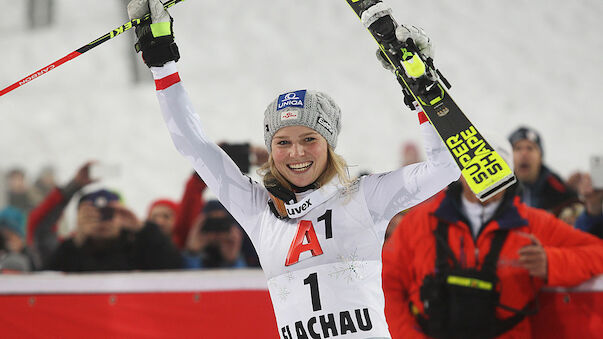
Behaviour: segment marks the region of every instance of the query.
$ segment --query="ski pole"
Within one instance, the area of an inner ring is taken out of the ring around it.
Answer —
[[[97,39],[70,53],[58,60],[42,68],[7,87],[0,91],[0,96],[2,96],[9,92],[38,78],[61,65],[75,58],[97,46],[113,38],[130,29],[150,20],[150,13],[139,19],[134,19],[122,25],[100,37]],[[164,8],[167,9],[184,0],[170,0],[164,3]]]

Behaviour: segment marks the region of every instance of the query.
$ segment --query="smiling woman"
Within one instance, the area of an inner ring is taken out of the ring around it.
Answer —
[[[164,28],[162,35],[156,37],[152,27],[137,29],[144,60],[151,67],[163,116],[174,143],[179,152],[189,160],[199,175],[224,206],[246,231],[253,243],[266,276],[281,338],[336,337],[390,338],[384,312],[384,300],[381,284],[381,251],[388,222],[394,215],[427,199],[458,178],[461,172],[422,112],[418,111],[421,131],[428,161],[407,166],[387,173],[364,176],[353,180],[349,178],[345,161],[334,152],[341,129],[341,110],[332,98],[325,93],[305,89],[287,92],[277,96],[264,111],[264,140],[270,155],[269,160],[261,169],[263,185],[242,174],[236,165],[203,131],[202,124],[180,80],[175,62],[179,58],[171,30],[171,18],[156,0],[133,0],[128,7],[131,19],[145,14],[150,7],[154,24]]]
[[[271,155],[277,172],[283,175],[286,181],[297,187],[302,187],[307,186],[315,182],[324,171],[327,163],[327,143],[325,139],[315,131],[305,126],[289,126],[281,129],[276,133],[272,143],[273,151]]]
[[[264,137],[266,146],[270,152],[270,159],[260,170],[260,174],[264,176],[264,183],[266,187],[282,186],[289,190],[303,191],[312,188],[319,188],[338,174],[341,184],[349,184],[350,180],[346,170],[347,166],[344,160],[333,151],[336,146],[341,124],[341,112],[336,103],[325,93],[306,90],[300,90],[281,95],[270,104],[265,112],[264,122],[265,126]]]

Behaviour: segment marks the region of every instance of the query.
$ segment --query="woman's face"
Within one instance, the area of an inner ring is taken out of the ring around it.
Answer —
[[[305,126],[288,126],[282,128],[276,132],[272,140],[272,157],[276,167],[280,174],[292,184],[299,187],[303,187],[312,184],[323,172],[326,168],[327,160],[327,153],[328,145],[325,139],[317,132],[312,129]]]

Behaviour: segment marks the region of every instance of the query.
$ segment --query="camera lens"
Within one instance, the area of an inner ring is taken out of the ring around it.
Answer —
[[[100,209],[99,207],[101,221],[104,221],[113,219],[115,212],[114,208],[110,207],[101,207]]]

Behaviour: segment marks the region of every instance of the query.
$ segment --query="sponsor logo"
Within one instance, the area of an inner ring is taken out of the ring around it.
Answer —
[[[304,107],[304,103],[306,92],[306,90],[298,90],[300,91],[291,92],[280,95],[277,101],[277,110],[283,109],[287,107]]]
[[[494,152],[477,131],[472,124],[469,128],[457,134],[451,136],[446,139],[446,144],[459,164],[463,167],[462,172],[464,177],[473,179],[468,181],[469,185],[476,192],[486,189],[500,180],[503,175],[504,161],[498,153]]]
[[[27,77],[21,81],[20,80],[19,85],[22,85],[27,83],[46,73],[55,68],[55,66],[53,65],[51,65],[47,67],[43,69],[42,69],[35,73]]]
[[[308,220],[300,220],[298,224],[297,232],[290,246],[285,262],[285,266],[289,266],[298,263],[301,254],[310,250],[312,257],[324,254],[318,239],[312,222]]]
[[[281,113],[281,121],[296,119],[298,118],[298,113],[295,111],[285,111]]]
[[[305,211],[308,207],[312,206],[312,204],[310,200],[306,200],[301,206],[293,208],[287,208],[288,213],[290,217],[292,217]]]
[[[312,317],[306,320],[301,320],[297,321],[292,324],[281,327],[281,334],[283,339],[318,338],[324,338],[353,335],[354,333],[365,332],[372,330],[373,327],[368,308],[363,309],[345,310],[338,313],[328,313]]]
[[[110,34],[110,38],[112,38],[118,35],[131,28],[132,28],[132,24],[133,23],[129,22],[124,25],[113,30]]]
[[[324,127],[329,133],[333,135],[334,134],[334,130],[331,126],[326,120],[319,116],[317,120],[317,123]]]
[[[440,117],[442,117],[448,114],[449,113],[449,109],[445,106],[443,105],[439,105],[441,106],[435,107],[436,114]]]

